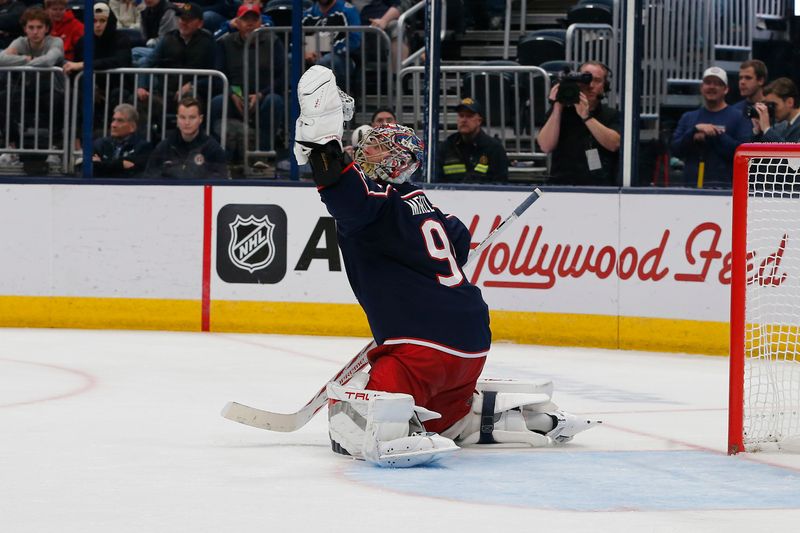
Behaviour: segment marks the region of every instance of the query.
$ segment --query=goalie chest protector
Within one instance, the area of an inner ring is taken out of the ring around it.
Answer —
[[[337,223],[337,235],[350,285],[366,314],[376,343],[396,342],[429,345],[461,357],[478,357],[487,354],[491,340],[488,309],[479,289],[471,283],[461,269],[468,257],[471,239],[468,229],[458,218],[444,214],[433,205],[422,190],[408,183],[381,185],[367,178],[356,164],[351,164],[343,172],[337,183],[320,189],[321,198]]]

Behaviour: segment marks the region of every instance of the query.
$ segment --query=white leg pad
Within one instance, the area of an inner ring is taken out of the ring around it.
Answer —
[[[476,387],[477,391],[486,391],[516,393],[545,394],[551,399],[553,390],[553,381],[548,379],[530,380],[520,380],[496,378],[485,378],[478,380]]]
[[[335,451],[337,445],[354,457],[380,466],[395,467],[408,467],[430,463],[437,460],[444,454],[459,449],[452,440],[433,433],[422,432],[412,433],[412,419],[428,419],[440,418],[439,414],[414,405],[413,397],[407,394],[391,393],[342,387],[334,383],[328,383],[328,397],[339,401],[329,409],[329,430]]]
[[[568,442],[578,433],[591,427],[599,422],[589,420],[561,411],[551,400],[553,386],[551,381],[480,380],[477,385],[478,392],[473,397],[471,412],[455,424],[443,432],[444,436],[451,438],[461,446],[480,444],[520,444],[536,447],[541,447]],[[487,408],[492,411],[484,413]]]

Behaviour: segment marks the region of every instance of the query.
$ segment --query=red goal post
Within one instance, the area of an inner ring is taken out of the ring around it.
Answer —
[[[777,449],[800,450],[800,143],[771,143],[767,144],[746,144],[739,147],[734,158],[732,223],[729,416],[728,453]]]

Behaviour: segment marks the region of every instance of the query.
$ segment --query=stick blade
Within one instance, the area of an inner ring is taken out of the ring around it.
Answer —
[[[301,428],[310,420],[314,413],[309,409],[305,408],[296,413],[287,414],[277,413],[266,411],[235,402],[228,402],[222,410],[221,415],[225,418],[242,424],[261,429],[282,432],[292,432]]]

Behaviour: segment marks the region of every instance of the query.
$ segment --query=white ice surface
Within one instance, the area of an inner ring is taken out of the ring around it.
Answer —
[[[189,333],[0,329],[0,532],[257,532],[312,531],[352,532],[473,531],[794,531],[800,523],[800,455],[746,454],[726,457],[727,358],[498,344],[493,347],[485,375],[500,377],[550,377],[556,382],[554,400],[566,410],[604,419],[603,426],[582,434],[566,447],[544,450],[462,450],[439,468],[406,472],[377,469],[330,453],[324,414],[296,433],[281,434],[254,429],[220,418],[219,411],[229,399],[276,411],[297,411],[336,370],[365,344],[366,339]],[[770,510],[771,492],[781,508]]]

